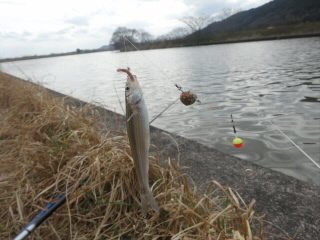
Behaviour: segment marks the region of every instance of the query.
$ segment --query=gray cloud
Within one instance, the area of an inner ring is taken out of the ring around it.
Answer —
[[[4,32],[0,33],[1,38],[6,39],[14,40],[19,41],[27,41],[31,39],[32,39],[33,35],[31,32],[25,31],[21,33],[19,32]]]
[[[211,15],[217,13],[221,13],[224,8],[232,8],[237,9],[242,8],[240,9],[245,10],[262,5],[267,2],[269,1],[267,0],[258,0],[255,2],[240,1],[230,2],[223,0],[214,0],[216,1],[208,0],[182,0],[185,4],[194,6],[195,9],[193,14],[191,12],[190,15]]]
[[[226,1],[222,0],[215,1],[209,0],[183,0],[183,1],[185,4],[194,6],[194,13],[189,15],[211,15],[215,13],[221,12],[223,8],[228,7],[226,6],[230,7],[230,4],[226,3]]]
[[[57,31],[56,34],[58,35],[62,35],[70,33],[75,27],[73,26],[69,26],[71,27],[67,27]]]
[[[78,29],[72,32],[72,36],[76,37],[82,35],[87,34],[89,32],[88,29],[84,28],[80,29]]]
[[[98,30],[98,31],[103,32],[111,32],[115,30],[118,25],[107,25],[100,27]]]
[[[52,32],[48,32],[42,33],[37,35],[36,39],[37,41],[56,40],[65,40],[69,39],[70,40],[71,38],[78,37],[85,34],[88,34],[89,31],[87,27],[77,26],[70,26],[61,29],[57,31]]]
[[[48,41],[53,40],[62,40],[67,39],[63,36],[65,35],[57,34],[57,32],[45,32],[43,33],[37,34],[34,40],[38,42]]]
[[[5,33],[1,33],[1,36],[2,38],[11,39],[21,38],[21,34],[14,32],[3,32]]]
[[[81,16],[78,16],[70,18],[64,21],[67,23],[68,23],[79,26],[87,26],[89,24],[89,20],[88,17]]]
[[[32,33],[27,31],[24,31],[23,34],[23,36],[27,36],[27,37],[32,35]]]

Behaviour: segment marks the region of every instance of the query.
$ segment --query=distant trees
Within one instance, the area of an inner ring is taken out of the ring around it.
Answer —
[[[199,43],[202,36],[202,30],[207,26],[217,19],[222,20],[229,17],[234,14],[239,12],[242,10],[239,8],[224,8],[221,13],[217,15],[213,18],[211,15],[195,16],[187,16],[179,19],[186,27],[177,27],[172,30],[166,34],[160,36],[155,39],[150,33],[144,30],[140,30],[123,27],[119,27],[114,31],[110,41],[110,45],[112,45],[114,49],[121,50],[126,46],[131,49],[132,47],[131,43],[138,46],[143,46],[143,48],[155,47],[157,46],[169,44],[168,41],[175,41],[175,43],[179,43],[175,40],[181,40],[189,36],[197,43]],[[127,45],[124,45],[129,42],[131,42]]]
[[[175,39],[183,38],[190,34],[190,32],[187,28],[183,27],[178,27],[174,28],[170,33],[173,35],[174,40]]]
[[[111,38],[110,43],[110,44],[114,46],[115,49],[120,49],[122,48],[124,44],[124,40],[127,40],[133,43],[136,43],[138,40],[138,31],[135,29],[131,29],[124,27],[118,27],[114,32]]]
[[[199,44],[202,38],[203,29],[213,22],[218,20],[222,21],[222,20],[231,16],[241,11],[241,8],[224,8],[221,13],[213,15],[192,16],[188,16],[178,19],[186,26],[182,27],[177,27],[173,29],[169,32],[156,38],[155,38],[148,32],[144,30],[140,30],[123,27],[119,27],[114,31],[110,41],[110,45],[112,45],[114,49],[118,50],[122,50],[126,47],[127,50],[134,50],[133,44],[134,45],[143,49],[171,46],[181,46],[183,41],[187,40],[189,42],[194,42],[191,44]]]
[[[133,44],[144,43],[144,44],[149,42],[152,41],[152,37],[153,38],[151,34],[143,30],[129,29],[131,28],[122,27],[118,27],[114,32],[112,36],[110,41],[110,45],[113,45],[114,49],[122,49],[124,46],[124,41],[129,42]]]
[[[185,27],[176,27],[168,33],[160,36],[156,39],[161,40],[175,40],[182,39],[191,33],[189,29]]]
[[[138,31],[139,33],[139,38],[141,39],[139,39],[141,43],[147,43],[152,41],[153,40],[153,36],[149,33],[143,30]]]
[[[206,15],[202,16],[188,16],[181,19],[179,20],[182,22],[189,28],[191,34],[195,34],[193,35],[199,40],[201,36],[201,30],[208,25],[213,21],[212,17],[209,15]]]
[[[221,13],[218,14],[217,18],[221,21],[233,15],[242,11],[242,9],[240,8],[224,8]]]
[[[187,26],[190,30],[192,34],[193,33],[197,31],[199,31],[207,25],[212,21],[211,17],[208,15],[204,15],[206,16],[188,16],[180,19],[180,21],[187,25]]]

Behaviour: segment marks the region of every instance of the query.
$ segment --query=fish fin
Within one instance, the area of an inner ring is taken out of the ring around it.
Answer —
[[[149,190],[142,193],[141,194],[142,213],[145,218],[146,216],[148,211],[148,207],[150,204],[150,206],[154,211],[159,212],[159,208],[157,203],[154,197],[153,196],[152,192]]]

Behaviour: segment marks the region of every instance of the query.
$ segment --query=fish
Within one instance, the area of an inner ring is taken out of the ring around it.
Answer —
[[[125,88],[126,117],[127,132],[128,136],[136,173],[140,189],[141,207],[143,216],[146,217],[149,207],[150,206],[154,211],[159,212],[159,207],[151,191],[149,184],[149,160],[148,158],[150,142],[150,132],[148,112],[141,88],[136,76],[131,73],[129,68],[127,69],[119,69],[116,71],[127,73],[128,76]]]

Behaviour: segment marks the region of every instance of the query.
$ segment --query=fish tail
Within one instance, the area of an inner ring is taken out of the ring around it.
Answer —
[[[146,190],[148,191],[141,192],[141,201],[143,217],[147,215],[148,207],[149,206],[155,210],[157,212],[159,212],[159,208],[157,203],[150,189]]]

